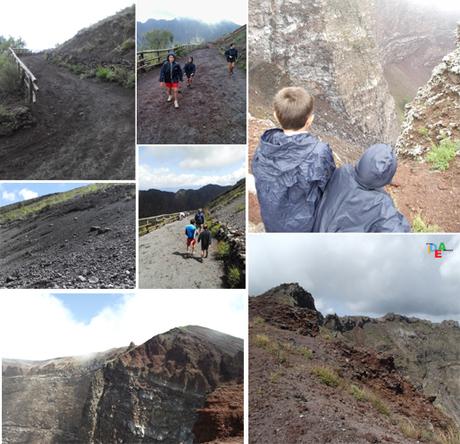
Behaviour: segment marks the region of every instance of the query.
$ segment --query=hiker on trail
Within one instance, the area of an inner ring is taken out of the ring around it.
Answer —
[[[335,168],[333,154],[328,144],[320,141],[309,132],[314,116],[313,111],[314,99],[307,91],[299,87],[290,87],[279,90],[274,99],[274,115],[282,128],[268,129],[262,136],[253,158],[252,167],[262,218],[267,232],[312,232],[316,211],[327,184]]]
[[[194,256],[193,255],[196,242],[196,228],[194,220],[192,220],[194,219],[190,220],[190,224],[185,227],[186,243],[186,251],[189,256],[190,257]],[[189,251],[190,248],[190,253]]]
[[[208,251],[209,247],[211,244],[211,234],[209,230],[208,231],[208,226],[205,224],[203,227],[203,231],[199,234],[198,239],[198,243],[201,243],[201,261],[202,263],[203,259],[208,257]]]
[[[192,87],[192,83],[195,75],[196,69],[196,65],[194,64],[194,60],[192,56],[188,57],[188,61],[184,66],[184,71],[186,75],[187,79],[187,87]]]
[[[228,75],[230,78],[233,74],[234,68],[237,61],[238,56],[238,52],[233,43],[230,43],[230,48],[225,51],[225,56],[227,60],[228,66]]]
[[[205,221],[205,216],[203,210],[200,208],[196,214],[194,218],[195,223],[200,232]]]
[[[179,82],[183,82],[183,74],[182,70],[180,66],[176,61],[176,56],[174,52],[169,52],[166,60],[162,66],[160,72],[160,85],[166,87],[168,91],[168,95],[167,102],[171,102],[174,95],[174,106],[176,109],[179,108],[178,98],[178,94]]]
[[[384,191],[383,186],[390,184],[397,169],[397,159],[391,145],[381,144],[369,146],[356,165],[346,165],[335,170],[327,186],[318,210],[314,227],[314,232],[410,232],[410,226],[404,216],[396,210],[391,197]]]

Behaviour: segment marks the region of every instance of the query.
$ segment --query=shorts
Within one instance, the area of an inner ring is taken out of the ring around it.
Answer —
[[[192,73],[190,74],[186,74],[186,77],[189,79],[195,75]]]
[[[227,58],[227,62],[230,63],[235,63],[235,60],[233,59]]]
[[[167,88],[178,88],[179,84],[178,82],[172,82],[174,83],[168,82],[166,82],[165,85]]]
[[[195,246],[196,242],[195,238],[187,238],[187,246]]]

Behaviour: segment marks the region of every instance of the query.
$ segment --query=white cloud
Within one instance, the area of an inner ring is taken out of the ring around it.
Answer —
[[[223,167],[243,162],[245,158],[246,154],[244,147],[234,146],[221,146],[223,147],[202,148],[188,149],[186,156],[179,164],[180,167],[186,169],[202,169],[204,170]]]
[[[3,191],[2,194],[2,199],[6,201],[13,202],[16,200],[16,196],[14,192]]]
[[[18,193],[22,198],[23,200],[27,200],[31,199],[36,198],[40,195],[36,192],[28,189],[26,188],[22,188]]]
[[[245,305],[246,298],[244,293],[237,295],[224,295],[211,291],[172,291],[142,292],[125,296],[120,306],[105,309],[94,316],[88,324],[77,321],[59,299],[50,294],[5,292],[0,299],[0,355],[5,358],[30,359],[45,359],[62,356],[81,355],[127,345],[132,341],[141,344],[155,335],[179,326],[198,325],[214,329],[225,333],[244,338],[247,330],[247,321]],[[83,306],[85,297],[90,298],[91,294],[73,296],[80,298]]]
[[[246,169],[243,165],[237,170],[222,176],[214,175],[179,174],[178,174],[166,168],[160,168],[156,169],[146,165],[139,165],[139,171],[140,189],[144,190],[152,188],[159,189],[195,188],[197,188],[210,184],[225,185],[232,185],[245,176]]]

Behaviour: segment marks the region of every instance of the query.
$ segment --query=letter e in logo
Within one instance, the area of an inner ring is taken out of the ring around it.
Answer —
[[[438,249],[436,251],[435,249],[434,257],[437,258],[442,258],[442,250]]]

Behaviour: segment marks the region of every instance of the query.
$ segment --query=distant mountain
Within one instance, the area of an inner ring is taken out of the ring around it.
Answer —
[[[218,196],[233,188],[232,186],[223,186],[210,184],[196,190],[186,190],[182,189],[176,192],[170,192],[153,189],[139,192],[139,217],[141,218],[164,214],[173,213],[181,211],[194,210],[200,207],[204,207],[210,202]]]
[[[138,21],[137,26],[137,37],[138,45],[142,44],[142,38],[145,33],[156,29],[160,29],[169,31],[173,34],[175,43],[207,42],[215,40],[224,35],[232,32],[241,26],[237,24],[229,21],[223,21],[218,23],[212,24],[207,23],[197,20],[185,18],[176,18],[171,20],[163,20],[150,19],[143,23]]]

